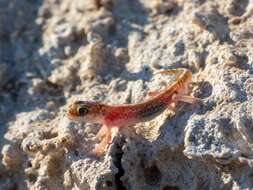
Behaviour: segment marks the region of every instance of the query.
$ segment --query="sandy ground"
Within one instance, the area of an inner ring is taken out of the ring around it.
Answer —
[[[0,0],[0,186],[0,190],[26,189],[37,190],[77,189],[177,190],[220,189],[253,189],[253,25],[253,2],[248,0],[68,0]],[[99,129],[100,125],[87,123],[74,123],[65,118],[68,105],[75,100],[95,100],[110,104],[135,103],[145,100],[149,91],[160,90],[176,79],[172,76],[156,75],[159,70],[171,68],[187,68],[194,74],[190,90],[190,94],[203,100],[201,104],[191,105],[180,102],[175,115],[166,112],[149,122],[138,124],[132,128],[125,127],[116,134],[105,155],[97,159],[87,153],[95,145],[91,140]]]

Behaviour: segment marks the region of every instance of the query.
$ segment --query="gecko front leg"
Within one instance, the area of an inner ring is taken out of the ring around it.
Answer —
[[[102,139],[100,143],[96,145],[94,149],[90,152],[91,154],[97,157],[99,157],[104,154],[107,148],[107,147],[111,142],[112,141],[111,128],[104,125],[100,130],[98,133],[100,132],[102,133],[96,135],[100,135],[98,136],[102,137]]]
[[[107,149],[108,145],[110,145],[112,143],[113,139],[117,134],[119,130],[119,127],[109,127],[105,125],[103,125],[103,126],[98,133],[101,133],[96,135],[96,136],[99,135],[101,139],[102,138],[100,143],[96,145],[94,149],[89,152],[94,156],[99,157],[103,155]]]
[[[92,140],[97,141],[98,140],[102,140],[102,139],[106,134],[108,130],[106,125],[103,125],[100,129],[95,136],[95,137],[92,138]]]

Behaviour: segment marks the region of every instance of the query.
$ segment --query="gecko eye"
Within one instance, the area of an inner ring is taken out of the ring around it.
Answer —
[[[88,108],[84,107],[80,107],[82,108],[78,108],[78,113],[80,116],[84,116],[85,115],[89,112]]]

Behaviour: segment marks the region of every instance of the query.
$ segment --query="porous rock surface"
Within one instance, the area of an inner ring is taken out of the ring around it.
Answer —
[[[61,189],[82,189],[173,190],[224,189],[253,189],[253,19],[253,0],[138,0],[134,1],[116,0],[48,0],[40,1],[18,0],[1,0],[0,5],[0,146],[1,152],[0,161],[0,189],[42,189],[54,190]],[[74,100],[98,100],[109,104],[132,103],[140,102],[147,98],[147,92],[161,89],[173,81],[175,77],[154,74],[160,70],[180,67],[189,68],[193,73],[193,82],[191,86],[191,94],[204,100],[196,105],[181,103],[175,114],[166,112],[150,122],[140,123],[130,128],[124,128],[114,135],[113,141],[105,155],[98,159],[86,154],[94,145],[91,139],[99,129],[99,124],[73,123],[67,119],[65,113],[67,106]]]

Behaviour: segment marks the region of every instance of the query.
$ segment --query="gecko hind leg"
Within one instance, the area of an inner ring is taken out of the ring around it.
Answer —
[[[175,95],[174,97],[173,95],[173,100],[176,101],[186,102],[187,103],[193,104],[203,101],[201,99],[190,96],[184,95]]]

